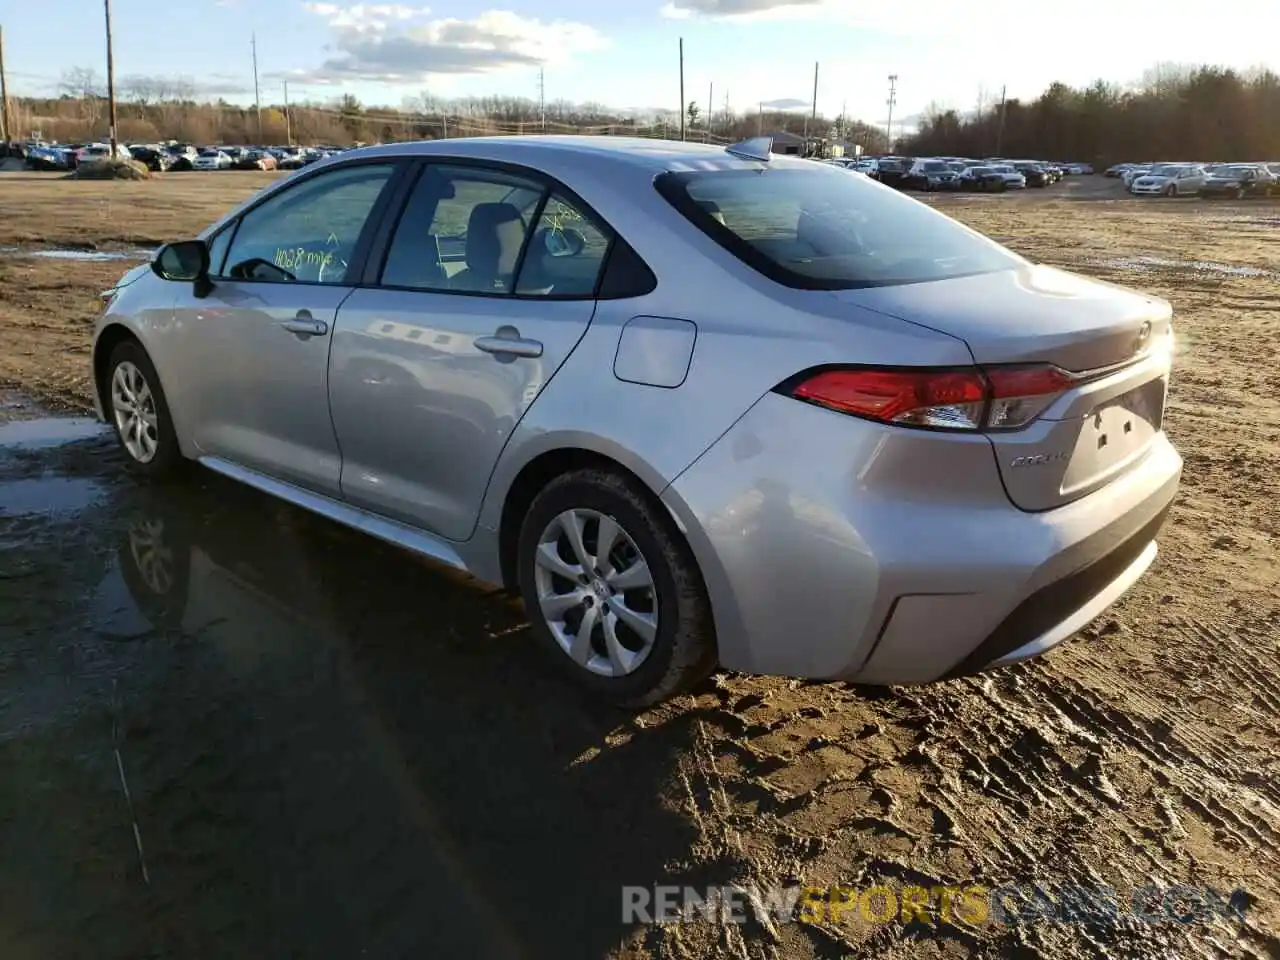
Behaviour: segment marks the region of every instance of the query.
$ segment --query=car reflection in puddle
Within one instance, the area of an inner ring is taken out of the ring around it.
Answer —
[[[589,707],[547,669],[512,605],[448,574],[197,469],[188,483],[170,487],[136,484],[104,466],[97,498],[80,519],[58,528],[58,546],[87,559],[83,571],[42,568],[64,597],[85,599],[67,613],[45,597],[15,640],[27,660],[0,691],[0,757],[10,783],[34,785],[0,797],[0,820],[24,838],[0,866],[0,882],[15,893],[0,905],[0,927],[17,932],[18,955],[598,956],[621,943],[621,886],[683,882],[665,874],[696,838],[692,825],[662,798],[695,728],[692,716],[642,728],[616,712]],[[76,702],[34,724],[16,722],[27,678],[34,689],[41,656]],[[85,462],[106,458],[109,445],[91,439]]]

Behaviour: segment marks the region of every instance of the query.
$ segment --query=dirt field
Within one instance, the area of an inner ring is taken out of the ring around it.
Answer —
[[[1098,176],[1019,196],[936,199],[947,212],[1032,258],[1153,292],[1173,302],[1179,342],[1167,427],[1186,459],[1184,487],[1153,570],[1108,616],[1040,662],[929,688],[878,690],[720,675],[695,694],[633,718],[579,707],[531,654],[512,607],[400,556],[208,476],[183,493],[142,490],[124,482],[108,441],[6,453],[0,427],[0,636],[0,712],[0,848],[0,956],[217,955],[820,957],[1280,957],[1280,205],[1127,199]],[[27,175],[0,176],[0,387],[8,388],[8,417],[27,416],[26,396],[56,408],[85,405],[87,352],[97,293],[128,265],[31,258],[38,249],[125,251],[192,234],[271,175],[189,173],[142,183],[71,183]],[[752,909],[747,924],[620,925],[621,885],[870,886],[1115,887],[1122,907],[1111,922],[976,922],[956,914],[927,923],[820,917],[820,923],[779,923]],[[143,601],[122,544],[160,523],[169,554],[197,558],[180,567],[183,590],[206,597],[200,617]],[[1132,891],[1153,883],[1235,891],[1244,919],[1138,919],[1128,909]],[[125,815],[111,744],[132,766],[131,817]],[[152,626],[118,627],[132,603]],[[148,877],[142,878],[131,821],[147,848]],[[47,490],[49,509],[12,506]],[[84,496],[84,504],[61,514],[54,500]]]

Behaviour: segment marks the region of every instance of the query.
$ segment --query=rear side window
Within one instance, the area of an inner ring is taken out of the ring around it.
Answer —
[[[546,203],[538,220],[516,288],[518,294],[586,298],[594,295],[611,237],[607,230],[565,197],[554,192]]]
[[[805,168],[780,167],[764,170],[727,170],[664,174],[657,180],[658,191],[694,224],[750,266],[781,284],[800,289],[849,289],[940,280],[1013,268],[1025,262],[1006,249],[921,203],[867,179],[846,176],[822,165],[812,164]]]

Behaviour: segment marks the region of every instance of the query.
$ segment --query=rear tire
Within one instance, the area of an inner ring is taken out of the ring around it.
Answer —
[[[168,406],[155,369],[143,347],[135,340],[126,340],[116,346],[109,360],[103,409],[113,427],[129,468],[139,475],[152,479],[163,479],[176,475],[184,464]]]
[[[691,552],[659,505],[633,480],[615,471],[585,468],[555,478],[536,496],[523,522],[517,547],[517,579],[532,629],[557,666],[577,686],[614,703],[631,708],[649,706],[682,691],[711,673],[716,663],[713,620],[702,577]],[[579,639],[584,624],[589,633]]]

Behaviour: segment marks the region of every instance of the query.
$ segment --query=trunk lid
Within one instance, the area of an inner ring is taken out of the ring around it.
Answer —
[[[1165,301],[1055,269],[1030,265],[1015,270],[935,282],[837,292],[840,299],[962,338],[978,364],[1049,363],[1083,376],[1026,428],[988,433],[1007,492],[1015,506],[1030,511],[1051,509],[1084,496],[1128,472],[1143,460],[1162,428],[1171,352],[1171,310]]]
[[[1032,362],[1050,362],[1072,372],[1091,371],[1132,359],[1145,322],[1151,324],[1148,341],[1154,344],[1168,330],[1171,312],[1165,301],[1053,268],[1028,265],[1024,268],[940,281],[836,292],[838,298],[964,339],[978,364]]]

